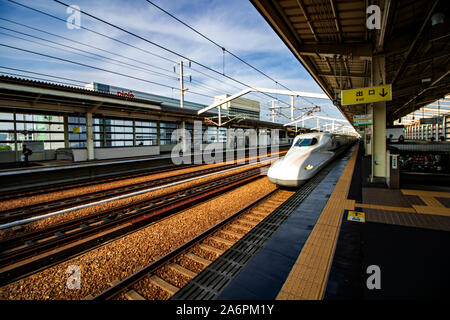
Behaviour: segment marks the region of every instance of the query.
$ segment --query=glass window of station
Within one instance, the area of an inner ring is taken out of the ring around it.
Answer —
[[[27,142],[41,142],[43,150],[55,150],[59,148],[64,148],[64,116],[55,114],[11,112],[0,112],[0,151],[18,151],[22,150],[22,146]]]
[[[56,150],[62,148],[82,149],[87,147],[87,122],[85,114],[67,114],[44,112],[31,112],[15,110],[17,111],[0,111],[0,151],[21,151],[24,143],[31,141],[37,141],[41,142],[44,150]],[[179,122],[160,121],[148,119],[124,119],[97,115],[92,118],[94,148],[143,146],[174,145],[178,143],[181,137],[176,136],[172,141],[172,134],[183,125]],[[227,128],[213,125],[202,125],[202,130],[194,130],[193,122],[185,122],[185,127],[191,137],[191,143],[200,143],[227,142]]]

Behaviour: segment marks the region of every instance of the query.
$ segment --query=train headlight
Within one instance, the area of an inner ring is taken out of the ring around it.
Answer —
[[[310,170],[315,166],[308,164],[310,165],[308,165],[303,169],[307,170]]]

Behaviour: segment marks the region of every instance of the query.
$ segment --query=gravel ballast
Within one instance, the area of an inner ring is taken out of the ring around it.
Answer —
[[[229,216],[241,208],[274,189],[275,185],[271,184],[267,178],[262,178],[226,193],[219,197],[200,204],[97,248],[79,256],[23,279],[2,287],[0,291],[0,299],[81,299],[90,294],[94,296],[107,288],[112,281],[121,280],[191,239]],[[79,266],[81,283],[80,289],[70,289],[65,285],[71,275],[66,272],[71,265]],[[152,290],[158,290],[154,286]],[[148,289],[152,288],[151,284]]]

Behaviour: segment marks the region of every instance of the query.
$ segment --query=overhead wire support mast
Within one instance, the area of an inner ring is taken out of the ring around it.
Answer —
[[[184,92],[188,90],[188,88],[184,88],[183,64],[183,60],[182,60],[178,63],[179,67],[179,72],[180,92],[180,108],[183,109],[184,107]],[[186,136],[185,121],[182,121],[182,130],[181,134],[182,144],[182,152],[185,153],[186,151]]]

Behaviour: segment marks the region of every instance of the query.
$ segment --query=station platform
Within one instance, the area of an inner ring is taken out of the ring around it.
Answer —
[[[414,189],[389,189],[385,186],[367,184],[368,169],[363,165],[364,154],[360,145],[354,145],[344,157],[330,165],[314,178],[300,189],[288,200],[263,221],[176,294],[172,299],[267,300],[329,300],[352,299],[362,300],[385,299],[448,299],[450,295],[448,288],[450,261],[448,256],[450,241],[450,188],[444,191],[441,186],[439,191]],[[305,198],[305,189],[314,188]]]
[[[163,155],[107,160],[96,160],[80,162],[74,162],[66,160],[43,161],[37,162],[30,162],[28,166],[22,168],[20,164],[12,165],[3,165],[0,170],[0,178],[2,181],[0,188],[0,192],[10,192],[31,190],[45,186],[54,186],[66,183],[94,181],[99,178],[106,178],[122,174],[135,173],[152,169],[158,169],[167,168],[173,166],[170,154],[161,154]]]

